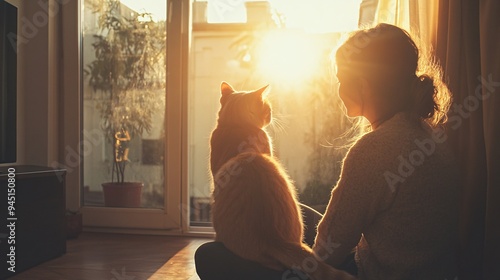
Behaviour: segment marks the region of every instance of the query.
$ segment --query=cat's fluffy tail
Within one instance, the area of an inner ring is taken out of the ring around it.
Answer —
[[[276,249],[271,252],[268,252],[269,257],[273,259],[285,267],[290,268],[285,271],[282,277],[282,280],[310,279],[319,280],[354,280],[358,278],[346,272],[334,268],[315,258],[310,248],[303,244],[302,246],[295,244],[289,244],[284,248]]]

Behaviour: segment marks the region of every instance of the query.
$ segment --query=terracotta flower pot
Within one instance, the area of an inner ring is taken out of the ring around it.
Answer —
[[[141,197],[142,193],[143,183],[137,182],[129,182],[119,183],[109,182],[107,183],[103,183],[102,185],[104,197],[104,203],[106,207],[115,207],[134,208],[141,207]]]

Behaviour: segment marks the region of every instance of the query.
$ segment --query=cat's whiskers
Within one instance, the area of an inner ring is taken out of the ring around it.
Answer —
[[[285,115],[278,115],[274,114],[270,124],[271,129],[276,133],[286,133],[287,130],[286,129],[288,126],[286,122],[282,120],[282,118],[281,117]]]

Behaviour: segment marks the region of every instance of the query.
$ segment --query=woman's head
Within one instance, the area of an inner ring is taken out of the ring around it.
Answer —
[[[406,111],[411,113],[417,118],[424,120],[432,125],[437,125],[445,122],[450,100],[450,94],[446,86],[442,81],[440,67],[433,61],[421,54],[417,45],[407,32],[395,26],[387,24],[380,24],[375,27],[353,32],[349,38],[344,42],[336,52],[337,74],[340,84],[339,93],[348,111],[348,116],[365,116],[373,124],[378,124],[399,112]]]

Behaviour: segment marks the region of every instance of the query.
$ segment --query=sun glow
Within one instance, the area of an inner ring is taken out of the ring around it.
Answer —
[[[358,27],[360,0],[310,0],[306,1],[300,0],[270,0],[271,6],[275,11],[283,16],[285,26],[289,28],[297,28],[302,29],[308,32],[316,33],[339,32],[351,31]]]
[[[294,30],[275,30],[267,33],[262,39],[258,48],[258,62],[257,66],[262,75],[273,82],[283,84],[283,83],[292,84],[309,79],[313,76],[318,73],[320,61],[320,52],[314,42],[305,33]]]
[[[349,1],[341,0],[312,0],[308,1],[296,0],[270,0],[271,7],[274,12],[275,21],[279,28],[275,30],[268,31],[266,35],[262,37],[257,48],[257,54],[256,59],[258,70],[263,77],[272,83],[286,84],[292,86],[304,83],[326,72],[322,67],[328,59],[328,54],[334,46],[341,33],[357,29],[358,25],[360,0]]]

